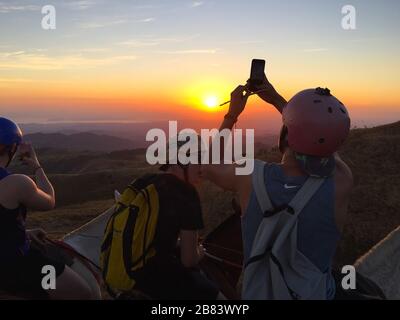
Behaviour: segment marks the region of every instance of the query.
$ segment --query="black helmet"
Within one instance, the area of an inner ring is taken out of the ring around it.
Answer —
[[[0,117],[0,145],[9,146],[11,146],[15,144],[18,145],[22,142],[22,139],[23,135],[21,130],[17,124],[10,120],[5,118]]]
[[[0,117],[0,146],[2,146],[2,152],[7,152],[9,158],[8,162],[5,167],[7,167],[11,161],[16,151],[17,150],[12,147],[16,145],[17,146],[21,144],[23,136],[22,132],[18,125],[12,121],[8,119]]]

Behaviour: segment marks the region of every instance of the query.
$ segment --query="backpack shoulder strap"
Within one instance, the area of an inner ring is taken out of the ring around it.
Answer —
[[[309,177],[302,187],[297,193],[292,200],[288,205],[288,206],[292,208],[294,212],[294,216],[298,216],[306,205],[318,190],[324,182],[326,180],[325,178],[321,178]]]
[[[260,206],[263,213],[273,210],[273,206],[267,191],[265,184],[264,172],[266,164],[265,162],[259,160],[255,160],[254,166],[254,170],[252,176],[252,184],[258,203]]]
[[[138,190],[140,190],[145,188],[158,176],[155,174],[146,174],[134,180],[129,186],[130,187],[132,187]]]

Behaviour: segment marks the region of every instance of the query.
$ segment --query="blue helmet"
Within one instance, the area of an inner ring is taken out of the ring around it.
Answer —
[[[23,135],[21,130],[17,124],[10,120],[5,118],[0,117],[0,145],[10,146],[14,144],[18,144],[17,145],[21,144]]]

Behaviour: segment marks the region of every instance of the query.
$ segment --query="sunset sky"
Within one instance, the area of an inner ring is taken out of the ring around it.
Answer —
[[[0,114],[24,122],[53,120],[64,121],[134,121],[192,119],[209,119],[214,122],[222,117],[228,108],[209,108],[214,104],[224,102],[235,87],[248,80],[251,58],[267,59],[266,72],[270,80],[287,99],[302,89],[319,86],[327,87],[346,104],[353,118],[353,125],[373,125],[400,120],[400,0],[329,1],[311,0],[256,0],[244,1],[222,0],[86,0],[82,1],[42,0],[23,1],[0,0]],[[253,96],[242,119],[257,126],[279,123],[279,116],[275,111]],[[53,4],[57,11],[57,29],[48,31],[41,29],[41,6]],[[341,7],[351,3],[357,10],[357,30],[344,30],[341,26]]]

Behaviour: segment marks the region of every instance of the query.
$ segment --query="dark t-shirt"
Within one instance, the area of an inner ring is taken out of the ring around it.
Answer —
[[[156,174],[145,177],[149,183],[154,183],[159,194],[159,206],[160,210],[156,229],[155,244],[156,251],[158,256],[170,256],[175,255],[177,241],[181,230],[200,230],[204,227],[200,200],[196,189],[191,185],[171,174]]]
[[[156,256],[149,260],[144,268],[136,271],[135,278],[136,283],[135,288],[154,299],[197,299],[210,300],[215,298],[218,293],[218,289],[197,270],[190,268],[185,268],[181,263],[178,257],[179,251],[177,251],[177,240],[181,230],[199,230],[204,227],[199,196],[195,188],[191,185],[185,182],[173,175],[167,174],[161,174],[151,175],[149,180],[145,183],[152,183],[156,186],[159,196],[159,213],[155,239]],[[142,177],[145,179],[150,175]]]

